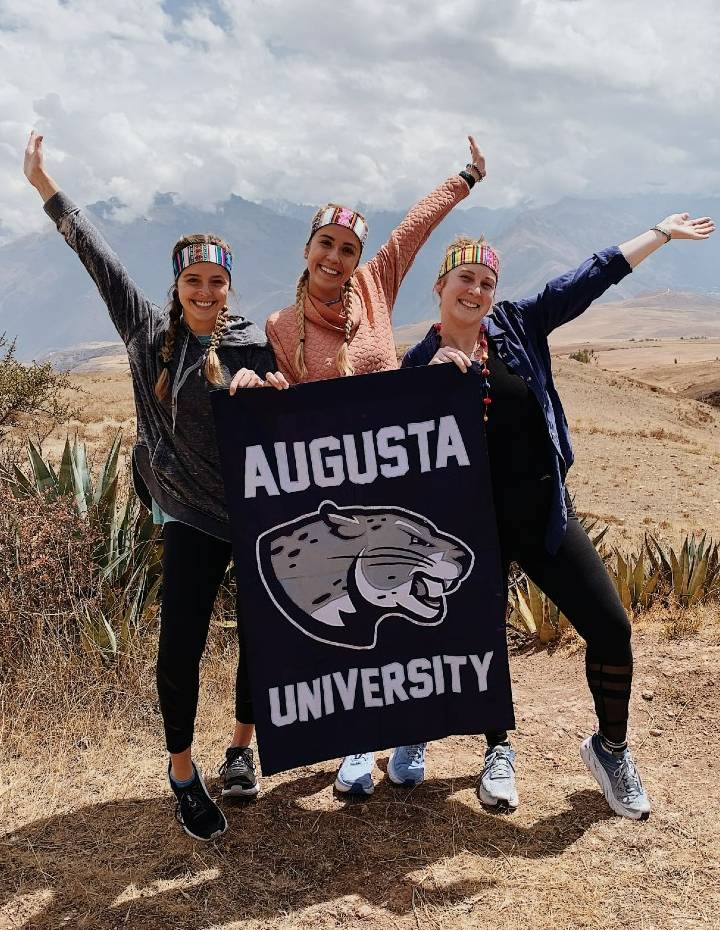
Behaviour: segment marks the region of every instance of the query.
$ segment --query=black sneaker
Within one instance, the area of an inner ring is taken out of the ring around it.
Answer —
[[[226,751],[226,760],[219,769],[219,773],[223,778],[222,796],[234,797],[253,797],[258,794],[259,788],[253,756],[252,748],[229,747]]]
[[[221,836],[227,829],[227,821],[222,812],[209,795],[201,774],[197,766],[193,763],[195,775],[193,782],[187,787],[177,786],[170,777],[170,763],[168,767],[168,776],[171,787],[177,799],[175,817],[189,836],[200,841],[209,842]]]

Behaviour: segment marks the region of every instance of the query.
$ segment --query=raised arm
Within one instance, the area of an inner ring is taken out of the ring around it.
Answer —
[[[33,131],[30,135],[24,157],[24,173],[30,183],[42,197],[45,211],[55,223],[68,244],[77,254],[94,281],[109,311],[112,321],[126,345],[133,337],[151,318],[151,305],[132,280],[118,258],[97,229],[75,203],[60,190],[56,183],[45,169],[42,144],[44,138]]]
[[[474,138],[469,136],[471,160],[463,171],[449,178],[412,207],[401,223],[391,234],[389,239],[365,267],[374,276],[379,287],[384,292],[387,304],[391,311],[401,284],[420,249],[434,230],[453,208],[465,198],[474,184],[485,177],[485,159]]]
[[[680,239],[703,240],[709,238],[715,228],[714,222],[708,217],[690,219],[689,213],[678,213],[667,217],[651,229],[621,244],[619,248],[629,264],[633,269],[652,253],[673,239]]]
[[[578,267],[550,281],[542,292],[535,297],[517,302],[516,306],[529,326],[539,326],[546,335],[559,326],[579,316],[612,285],[618,283],[647,257],[672,239],[705,240],[712,234],[715,228],[713,221],[707,217],[691,219],[687,213],[671,215],[651,229],[618,246],[606,249],[593,255]]]

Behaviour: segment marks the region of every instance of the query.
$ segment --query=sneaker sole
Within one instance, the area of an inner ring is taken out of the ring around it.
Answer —
[[[643,821],[648,819],[650,812],[638,812],[626,809],[621,804],[615,797],[607,774],[601,764],[597,759],[591,745],[591,736],[581,744],[580,753],[582,759],[600,787],[607,803],[615,813],[628,819],[639,820]]]
[[[498,798],[490,794],[483,789],[481,785],[477,785],[476,792],[479,801],[486,807],[491,808],[494,812],[501,813],[513,813],[519,805],[519,799],[515,798],[513,804],[510,800],[503,798]]]
[[[222,797],[236,797],[249,798],[257,796],[260,791],[260,785],[256,784],[251,788],[242,788],[242,786],[236,785],[222,789]]]
[[[227,821],[224,818],[224,824],[223,828],[215,832],[208,837],[204,837],[193,833],[182,821],[181,824],[183,831],[191,838],[197,841],[207,843],[212,842],[222,836],[227,831],[228,827]]]
[[[415,787],[424,781],[424,771],[422,776],[416,780],[411,778],[402,778],[398,776],[393,767],[391,757],[388,762],[387,769],[387,774],[389,779],[394,785],[402,787],[411,788]]]
[[[334,784],[334,789],[340,793],[360,796],[361,795],[371,795],[374,791],[374,784],[366,788],[356,786],[355,784],[348,785],[337,777]]]

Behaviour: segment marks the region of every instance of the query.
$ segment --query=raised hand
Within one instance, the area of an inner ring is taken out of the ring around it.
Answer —
[[[485,158],[476,141],[472,135],[468,135],[468,139],[470,147],[470,164],[476,169],[477,175],[477,180],[481,180],[485,177],[486,173]]]
[[[32,130],[25,150],[23,171],[25,175],[31,184],[35,185],[36,181],[44,172],[44,159],[42,146],[43,140],[43,136]]]
[[[715,231],[715,225],[711,218],[705,217],[691,219],[688,213],[677,213],[669,216],[657,225],[668,233],[674,239],[682,239],[701,240],[706,239]]]
[[[44,158],[42,145],[44,137],[32,130],[25,150],[23,167],[24,173],[31,185],[35,187],[45,201],[60,189],[47,173],[44,166]]]

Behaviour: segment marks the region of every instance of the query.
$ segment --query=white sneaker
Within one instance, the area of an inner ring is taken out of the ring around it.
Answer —
[[[343,761],[338,771],[334,786],[337,791],[356,795],[362,794],[367,795],[374,793],[374,786],[372,775],[375,762],[374,752],[368,752],[346,756]]]
[[[629,819],[645,820],[649,817],[651,806],[633,759],[627,747],[621,757],[606,751],[600,742],[599,735],[595,733],[584,741],[580,748],[580,755],[593,776],[601,787],[606,800],[614,812]]]
[[[487,749],[485,755],[485,764],[476,788],[479,800],[485,805],[493,808],[498,811],[513,811],[517,808],[519,800],[515,782],[515,771],[514,764],[516,753],[508,743],[502,743]]]

